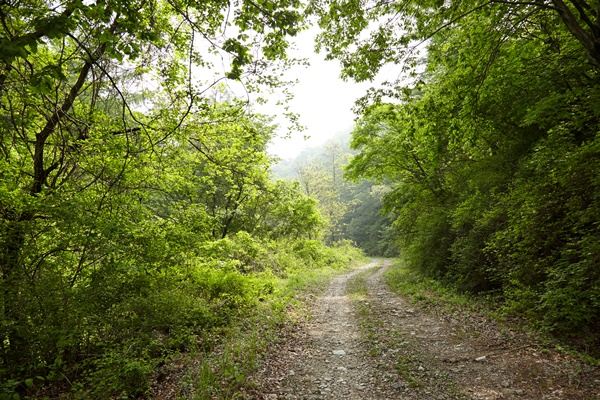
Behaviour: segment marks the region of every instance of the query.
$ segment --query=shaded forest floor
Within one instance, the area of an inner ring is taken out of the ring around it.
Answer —
[[[548,348],[529,335],[500,327],[481,315],[470,312],[452,312],[416,305],[390,291],[383,275],[391,263],[373,262],[357,270],[335,278],[313,305],[312,316],[274,349],[260,370],[253,378],[256,382],[255,390],[245,396],[249,399],[482,399],[600,399],[600,369],[560,352]]]

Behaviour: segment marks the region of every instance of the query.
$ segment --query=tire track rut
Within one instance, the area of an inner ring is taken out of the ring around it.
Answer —
[[[389,290],[382,276],[391,263],[374,261],[352,272],[336,277],[314,304],[311,320],[299,328],[290,339],[272,354],[255,378],[258,386],[256,393],[246,398],[275,400],[290,399],[407,400],[442,400],[467,399],[474,400],[527,399],[600,399],[600,376],[598,368],[582,371],[582,365],[551,352],[539,352],[536,346],[518,341],[510,344],[508,349],[496,347],[498,337],[505,334],[487,321],[485,331],[472,321],[416,307]],[[366,293],[358,296],[348,296],[348,287],[359,282]]]

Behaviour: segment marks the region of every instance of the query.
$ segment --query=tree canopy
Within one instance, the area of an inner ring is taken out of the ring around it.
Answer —
[[[361,81],[373,78],[384,63],[402,64],[409,69],[417,65],[420,56],[419,47],[431,40],[438,40],[467,25],[476,18],[482,18],[486,22],[479,32],[480,39],[486,38],[493,42],[503,37],[512,37],[519,28],[530,23],[545,21],[540,33],[544,39],[555,32],[559,25],[562,32],[569,35],[578,43],[575,47],[588,56],[587,60],[596,67],[600,67],[600,24],[597,1],[573,0],[566,2],[559,0],[525,1],[510,0],[464,1],[455,2],[437,1],[419,1],[405,0],[396,2],[378,1],[364,1],[330,0],[312,3],[313,11],[317,15],[322,31],[318,39],[318,47],[326,51],[328,59],[339,59],[343,69],[342,75]]]
[[[73,382],[71,390],[87,397],[138,396],[146,392],[152,366],[175,350],[191,346],[201,336],[225,325],[260,296],[262,286],[248,276],[269,268],[282,275],[304,257],[293,249],[302,241],[308,240],[316,251],[310,262],[324,264],[322,244],[310,240],[321,236],[322,219],[313,200],[303,195],[295,185],[270,181],[266,173],[271,161],[264,151],[275,129],[270,118],[253,112],[251,102],[230,93],[225,82],[240,81],[248,92],[285,85],[280,70],[291,62],[285,54],[290,40],[305,24],[299,1],[138,1],[62,1],[0,2],[0,379],[0,398],[18,398],[38,382]],[[272,256],[270,263],[258,262],[266,248],[285,247],[286,261]]]
[[[506,309],[526,314],[537,326],[555,334],[575,337],[591,346],[596,342],[600,320],[598,250],[599,237],[598,136],[600,129],[600,67],[598,63],[599,2],[563,1],[403,2],[326,2],[316,7],[323,29],[319,42],[330,58],[340,59],[346,77],[362,80],[372,78],[385,63],[404,63],[406,74],[382,90],[372,91],[362,105],[362,116],[353,133],[352,145],[358,152],[348,167],[348,177],[391,182],[392,190],[384,196],[384,208],[398,215],[394,223],[403,254],[413,267],[472,293],[495,293],[502,297]]]

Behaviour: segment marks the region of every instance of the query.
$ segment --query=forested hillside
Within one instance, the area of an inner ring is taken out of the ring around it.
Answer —
[[[526,315],[540,329],[579,340],[584,347],[598,353],[600,325],[600,18],[598,1],[481,1],[451,2],[408,1],[380,3],[332,1],[317,7],[323,29],[319,43],[329,56],[340,60],[346,77],[358,80],[371,79],[384,64],[405,65],[400,79],[381,90],[373,90],[361,101],[362,117],[353,134],[352,147],[360,153],[351,162],[347,174],[353,178],[367,178],[391,183],[392,189],[384,198],[385,209],[397,215],[394,226],[408,265],[469,292],[493,294],[507,312]]]
[[[326,243],[333,244],[346,239],[370,255],[392,257],[398,255],[399,247],[392,232],[392,223],[395,218],[395,213],[382,213],[382,198],[391,188],[385,183],[376,183],[364,179],[348,180],[344,175],[345,169],[356,152],[350,149],[350,133],[337,133],[320,147],[304,149],[296,158],[289,160],[281,160],[270,168],[274,177],[297,182],[302,193],[318,200],[318,208],[324,218],[325,239]]]

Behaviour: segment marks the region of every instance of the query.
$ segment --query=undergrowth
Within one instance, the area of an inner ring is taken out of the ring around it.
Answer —
[[[255,387],[252,375],[260,365],[270,347],[278,342],[287,330],[292,329],[307,316],[307,298],[314,298],[315,294],[322,290],[331,277],[365,262],[366,258],[357,250],[345,245],[335,249],[336,262],[320,263],[318,259],[312,258],[314,263],[312,268],[297,266],[288,268],[284,276],[277,279],[275,287],[270,296],[251,310],[251,312],[233,322],[217,346],[204,353],[200,360],[200,364],[192,369],[186,376],[184,380],[192,385],[182,385],[182,390],[188,389],[188,393],[182,391],[181,396],[202,400],[216,399],[225,400],[239,398],[242,394],[251,392]]]
[[[285,329],[290,329],[304,314],[302,300],[324,285],[330,277],[367,260],[361,251],[344,242],[330,248],[315,240],[261,241],[242,233],[204,246],[195,257],[181,264],[150,271],[146,269],[132,270],[128,281],[120,282],[120,286],[100,280],[111,291],[79,288],[86,306],[90,307],[79,331],[72,332],[59,341],[58,355],[53,364],[40,369],[36,376],[0,382],[0,399],[41,398],[90,399],[107,399],[148,398],[154,395],[153,381],[159,381],[167,374],[178,375],[177,390],[179,398],[200,399],[233,399],[252,388],[251,374],[260,364],[267,349],[278,340]],[[102,292],[103,297],[89,297]]]

